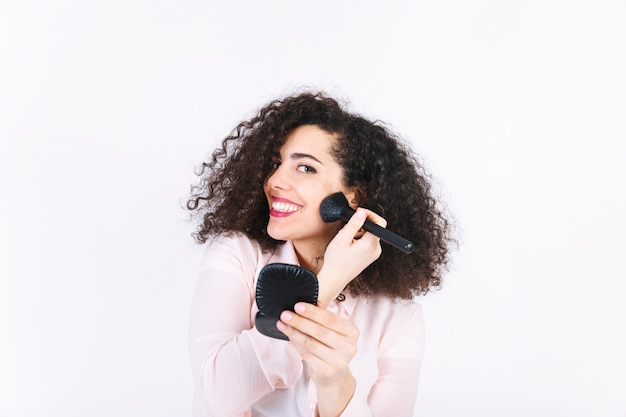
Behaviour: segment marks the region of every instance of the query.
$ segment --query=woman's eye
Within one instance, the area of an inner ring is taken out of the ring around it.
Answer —
[[[312,167],[307,165],[299,165],[297,169],[299,171],[303,173],[314,173],[318,172]]]
[[[272,161],[270,167],[271,165],[271,169],[274,170],[278,169],[278,168],[280,165],[280,161]]]

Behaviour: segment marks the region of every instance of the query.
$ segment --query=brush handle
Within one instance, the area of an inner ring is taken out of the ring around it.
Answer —
[[[399,249],[408,254],[412,253],[414,249],[414,244],[406,239],[368,220],[366,220],[362,228],[378,237],[382,240],[398,249]],[[341,209],[341,216],[345,221],[349,221],[356,211],[348,206]]]

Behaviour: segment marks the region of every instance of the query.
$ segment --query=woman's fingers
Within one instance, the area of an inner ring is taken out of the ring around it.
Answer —
[[[366,220],[368,220],[382,227],[386,227],[386,220],[372,211],[362,208],[358,208],[355,213],[338,233],[339,240],[345,244],[351,244],[354,238],[362,233],[362,227]],[[371,233],[370,235],[374,237]]]
[[[281,320],[286,323],[304,333],[322,342],[333,339],[335,335],[347,337],[353,339],[358,338],[358,330],[353,323],[339,316],[324,309],[308,303],[300,302],[293,307],[296,313],[289,311],[285,311],[281,316]],[[332,347],[333,343],[326,343]]]
[[[301,355],[309,367],[312,376],[319,382],[328,383],[341,376],[349,369],[348,364],[356,353],[359,334],[358,328],[351,322],[322,308],[307,303],[298,303],[295,307],[296,312],[286,311],[282,313],[281,320],[277,324],[278,329],[286,334],[292,344]]]
[[[357,234],[361,229],[367,218],[367,214],[365,210],[366,209],[358,208],[356,212],[342,228],[337,234],[334,240],[345,245],[349,245]]]
[[[303,340],[307,338],[314,340],[330,348],[341,352],[350,357],[356,353],[355,348],[359,333],[358,328],[351,322],[322,308],[306,303],[298,303],[295,307],[296,312],[288,311],[284,311],[281,315],[281,320],[278,325],[283,325],[281,330],[288,335],[298,336],[295,332],[305,336]]]

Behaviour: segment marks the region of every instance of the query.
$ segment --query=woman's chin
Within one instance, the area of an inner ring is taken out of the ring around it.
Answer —
[[[284,241],[289,240],[289,237],[285,233],[275,229],[275,228],[268,227],[267,229],[267,233],[272,239],[280,241]]]

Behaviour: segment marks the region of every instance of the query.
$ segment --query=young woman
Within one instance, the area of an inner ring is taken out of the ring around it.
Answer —
[[[202,166],[200,183],[193,188],[187,207],[198,215],[200,225],[195,240],[208,245],[199,276],[192,308],[190,330],[190,355],[195,378],[194,417],[268,416],[275,417],[316,416],[324,417],[413,416],[423,349],[423,321],[420,307],[412,298],[438,286],[449,257],[450,224],[432,193],[429,178],[409,149],[383,126],[343,110],[337,101],[323,94],[303,93],[271,102],[261,109],[253,119],[242,122]],[[254,327],[256,282],[261,269],[272,262],[299,265],[313,271],[319,279],[319,300],[317,304],[297,303],[294,312],[284,311],[276,327],[290,338],[288,342],[264,336]],[[341,190],[357,213],[347,222],[324,223],[319,215],[320,203],[326,196]],[[416,250],[409,255],[387,245],[372,234],[361,229],[366,218],[414,242]]]

